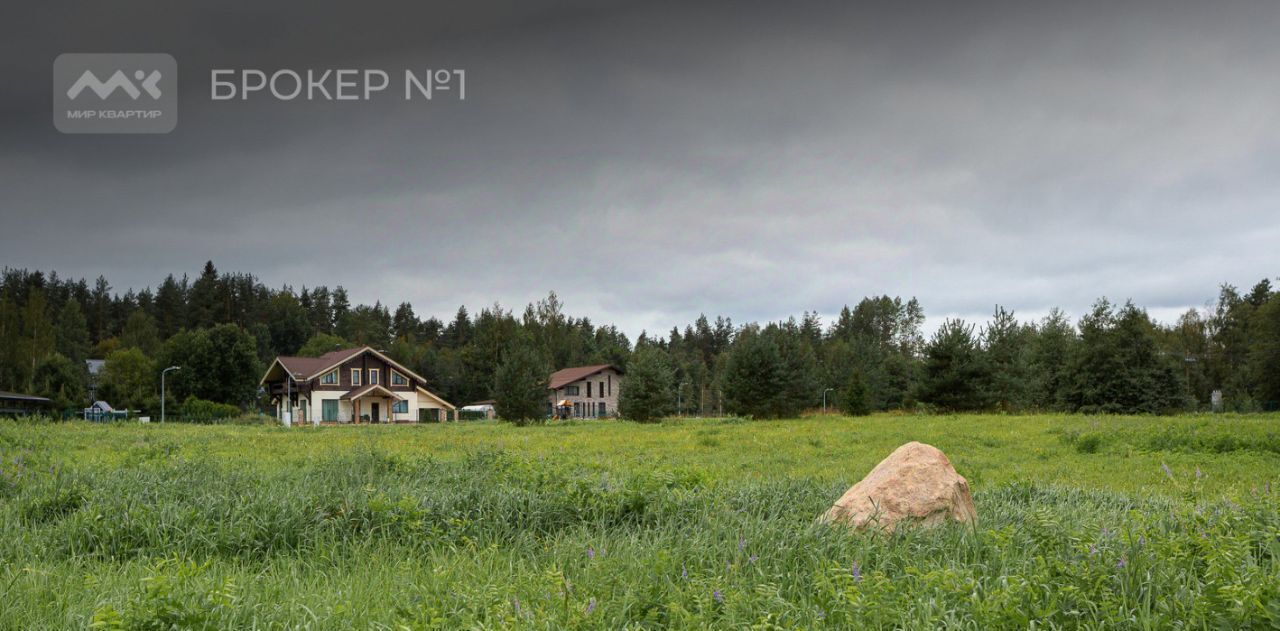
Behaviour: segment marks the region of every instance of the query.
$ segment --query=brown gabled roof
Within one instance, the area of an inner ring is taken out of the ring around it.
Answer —
[[[331,366],[339,365],[347,360],[363,351],[363,347],[332,351],[319,357],[295,357],[281,356],[276,358],[286,370],[294,374],[295,378],[306,379]]]
[[[340,396],[341,399],[348,400],[354,400],[375,391],[381,396],[393,398],[397,400],[404,400],[404,398],[379,384],[371,384],[362,387],[354,389]]]
[[[610,364],[603,364],[568,368],[557,371],[550,376],[548,386],[549,389],[557,389],[569,384],[589,377],[606,369],[613,369],[622,374],[621,370]]]
[[[364,352],[368,352],[385,361],[399,372],[425,383],[426,379],[383,354],[368,346],[334,351],[315,358],[303,357],[278,356],[268,368],[261,381],[263,383],[274,374],[276,364],[291,373],[296,380],[308,380],[318,377],[322,374],[338,367],[343,363]]]

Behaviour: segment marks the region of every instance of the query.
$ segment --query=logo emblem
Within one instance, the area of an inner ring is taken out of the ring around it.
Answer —
[[[167,133],[173,130],[177,121],[177,65],[173,57],[167,54],[150,53],[112,54],[68,54],[59,55],[53,64],[53,116],[55,128],[64,133]]]

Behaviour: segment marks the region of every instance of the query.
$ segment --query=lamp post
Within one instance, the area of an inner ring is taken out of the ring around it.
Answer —
[[[165,401],[166,397],[165,382],[165,375],[170,371],[180,370],[181,366],[171,366],[162,370],[161,383],[162,387],[161,406],[161,423],[165,423]]]
[[[827,412],[827,393],[833,391],[835,388],[825,388],[822,393],[823,407],[823,413],[826,414]]]

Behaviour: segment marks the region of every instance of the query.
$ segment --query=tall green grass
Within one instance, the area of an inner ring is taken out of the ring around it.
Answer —
[[[1115,419],[962,416],[937,418],[809,419],[773,423],[675,422],[653,427],[610,422],[518,429],[495,424],[307,430],[243,427],[166,427],[0,424],[0,628],[601,628],[1261,628],[1280,624],[1280,503],[1273,488],[1280,460],[1266,445],[1272,417]],[[977,527],[862,535],[815,525],[814,518],[897,443],[923,438],[945,449],[973,484],[980,519]],[[1219,434],[1238,437],[1240,447],[1219,452]]]

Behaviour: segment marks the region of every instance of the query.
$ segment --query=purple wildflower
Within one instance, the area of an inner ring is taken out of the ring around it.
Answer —
[[[724,601],[722,593],[717,589],[713,589],[713,597],[715,601],[719,603],[723,603]]]
[[[738,543],[738,550],[741,551],[745,548],[745,541],[744,539],[740,537]]]
[[[1127,564],[1126,560],[1122,557],[1123,558],[1118,559],[1116,565],[1116,567],[1121,569],[1126,568]]]
[[[852,563],[851,572],[851,576],[855,582],[860,582],[862,575],[860,564],[856,560]]]
[[[513,598],[512,601],[513,608],[516,615],[521,615],[522,613],[520,601],[516,598]]]
[[[682,565],[682,571],[681,575],[682,579],[686,580],[688,579],[688,575],[687,568],[686,566]]]
[[[595,549],[591,546],[588,546],[586,554],[590,560],[594,560],[596,555]]]
[[[1090,547],[1089,554],[1090,556],[1094,556],[1098,554],[1098,550],[1095,544],[1091,544]]]
[[[596,600],[594,597],[590,599],[585,612],[588,616],[595,610],[596,606]]]
[[[1199,466],[1197,464],[1195,471],[1195,475],[1197,479],[1201,479],[1204,477],[1202,472]]]
[[[753,564],[757,561],[759,557],[757,557],[759,556],[754,554],[749,557],[748,562]]]
[[[1173,480],[1173,475],[1170,469],[1166,463],[1162,462],[1161,466],[1164,472],[1169,479]]]
[[[817,616],[819,620],[821,620],[825,619],[825,612],[823,609],[819,608],[817,611]]]
[[[1145,537],[1141,535],[1140,535],[1138,539],[1138,545],[1141,546],[1145,545]]]

